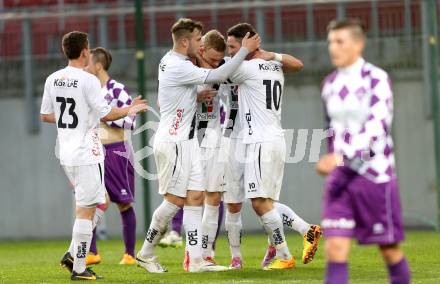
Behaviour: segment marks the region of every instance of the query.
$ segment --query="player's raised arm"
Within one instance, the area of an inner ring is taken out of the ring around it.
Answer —
[[[257,33],[253,37],[249,37],[249,33],[248,32],[242,41],[242,46],[238,52],[233,58],[219,68],[211,70],[207,76],[205,82],[206,84],[219,83],[226,81],[229,77],[239,66],[245,59],[249,53],[256,51],[260,47],[261,39]]]
[[[259,49],[255,54],[253,58],[260,58],[268,61],[273,60],[282,63],[284,72],[296,72],[302,70],[304,66],[301,60],[298,59],[291,55],[287,54],[281,54],[273,52],[269,52],[264,50]]]
[[[301,60],[298,59],[291,55],[287,54],[281,54],[281,63],[283,64],[283,68],[284,72],[296,72],[302,70],[304,66]],[[277,53],[275,56],[279,56]]]

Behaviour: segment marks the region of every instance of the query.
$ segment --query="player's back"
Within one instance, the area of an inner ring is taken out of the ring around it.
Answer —
[[[242,63],[241,67],[236,71],[244,73],[238,88],[239,106],[239,113],[244,134],[244,143],[250,143],[271,141],[283,136],[284,131],[281,126],[281,115],[282,95],[284,87],[284,76],[281,63],[273,61],[265,61],[261,59],[253,59]]]
[[[162,59],[159,65],[159,75],[158,100],[161,116],[158,130],[156,134],[156,140],[161,141],[176,142],[194,138],[197,85],[203,84],[207,75],[209,70],[196,67],[186,56],[170,50]]]
[[[67,67],[57,71],[50,75],[46,80],[44,96],[50,98],[56,118],[56,124],[58,132],[59,156],[62,165],[75,166],[99,163],[103,161],[102,146],[97,133],[97,128],[99,123],[99,119],[103,114],[108,113],[111,108],[103,106],[103,111],[97,111],[95,105],[99,102],[105,101],[100,97],[100,83],[96,77],[78,68],[67,66]]]

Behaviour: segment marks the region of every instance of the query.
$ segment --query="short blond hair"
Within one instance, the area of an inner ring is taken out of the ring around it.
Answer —
[[[225,52],[226,50],[226,42],[223,36],[219,31],[214,29],[207,32],[204,36],[204,46],[205,50],[213,48],[215,50],[219,52]]]

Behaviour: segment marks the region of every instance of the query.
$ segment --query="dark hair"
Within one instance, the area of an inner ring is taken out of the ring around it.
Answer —
[[[111,65],[112,61],[112,56],[110,52],[104,48],[102,47],[98,47],[91,50],[91,54],[94,56],[92,58],[94,63],[101,63],[105,71],[108,71]]]
[[[336,30],[347,29],[351,30],[353,36],[357,38],[365,38],[366,36],[366,29],[362,22],[359,19],[355,18],[346,18],[338,20],[334,20],[329,23],[327,27],[328,32]]]
[[[62,48],[65,55],[69,60],[75,59],[79,58],[83,49],[87,49],[89,44],[88,40],[88,36],[87,33],[77,31],[73,31],[64,35],[62,39]]]
[[[255,29],[251,24],[247,23],[239,23],[230,28],[227,32],[228,37],[229,36],[232,36],[238,39],[241,39],[245,37],[246,33],[250,32],[250,37],[254,36],[257,33]]]
[[[201,33],[203,30],[203,25],[201,22],[192,20],[193,19],[185,18],[181,18],[176,22],[174,23],[171,29],[171,33],[172,33],[174,39],[177,40],[181,38],[181,37],[185,37],[189,38],[191,34],[192,33],[193,33],[195,29],[199,30]]]
[[[220,52],[225,52],[226,48],[226,43],[224,38],[222,34],[217,30],[211,30],[205,34],[204,37],[204,45],[205,49],[209,49],[212,48],[217,51]]]

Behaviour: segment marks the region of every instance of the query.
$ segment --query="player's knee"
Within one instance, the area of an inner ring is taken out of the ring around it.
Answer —
[[[350,243],[350,239],[334,238],[328,238],[325,243],[325,251],[328,261],[337,262],[346,262],[348,259]]]
[[[221,194],[218,192],[206,192],[205,195],[205,201],[208,205],[215,206],[219,206],[221,201]]]
[[[76,209],[76,218],[83,219],[92,220],[94,216],[96,209],[96,207],[81,207],[77,206]]]
[[[164,197],[165,200],[171,203],[176,205],[177,206],[182,208],[184,205],[184,203],[185,199],[181,197],[176,196],[171,194],[166,194]]]
[[[204,201],[204,192],[198,191],[193,191],[189,190],[187,193],[187,197],[186,200],[185,205],[194,206],[202,206]]]
[[[227,204],[228,210],[228,212],[233,214],[238,213],[241,211],[242,207],[242,203],[229,203]]]
[[[260,216],[261,216],[273,209],[273,204],[269,199],[259,198],[253,198],[255,199],[251,199],[253,210]]]
[[[119,203],[117,204],[120,212],[124,212],[132,207],[132,203]]]
[[[383,258],[386,263],[389,264],[394,264],[400,262],[400,261],[403,257],[403,253],[398,244],[396,243],[397,244],[385,245],[380,246],[380,250]]]

